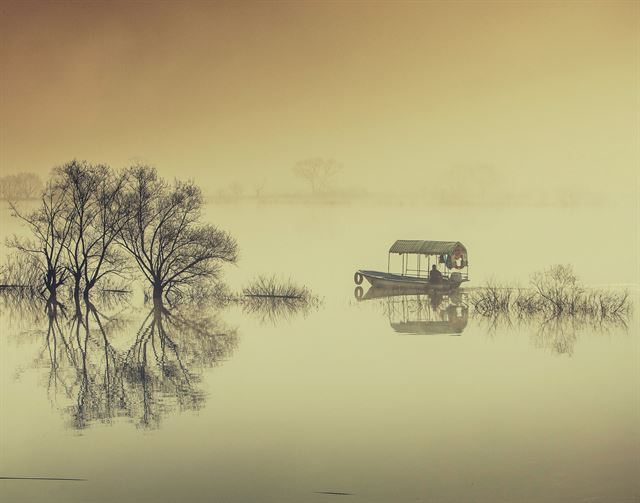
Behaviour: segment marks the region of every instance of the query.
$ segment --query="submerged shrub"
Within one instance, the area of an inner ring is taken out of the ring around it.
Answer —
[[[486,315],[504,313],[508,312],[512,304],[513,288],[490,281],[480,290],[474,291],[471,297],[471,301],[477,312]]]
[[[570,265],[554,265],[545,270],[534,273],[531,277],[530,288],[515,288],[489,282],[485,287],[474,292],[472,302],[476,312],[484,316],[493,316],[512,313],[522,317],[542,314],[548,317],[573,316],[602,320],[624,318],[630,313],[631,307],[628,291],[613,291],[587,288],[582,285]]]
[[[298,298],[300,299],[309,298],[313,295],[307,287],[294,284],[291,280],[281,280],[274,276],[259,276],[243,289],[243,294],[248,297],[268,297],[291,298]]]
[[[281,280],[274,276],[259,276],[242,290],[243,298],[239,299],[245,312],[257,314],[263,322],[269,321],[275,324],[278,320],[289,319],[294,315],[300,314],[304,316],[317,307],[320,303],[319,299],[305,286],[298,286],[290,280]]]

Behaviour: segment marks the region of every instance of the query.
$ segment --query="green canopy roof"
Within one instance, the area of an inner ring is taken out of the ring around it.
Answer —
[[[456,249],[461,249],[466,254],[466,249],[460,242],[444,241],[407,240],[398,240],[393,244],[389,250],[389,253],[408,254],[426,254],[431,255],[450,254]]]

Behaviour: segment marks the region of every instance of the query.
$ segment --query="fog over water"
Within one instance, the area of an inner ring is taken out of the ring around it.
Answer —
[[[158,166],[165,176],[194,177],[210,193],[237,182],[248,193],[263,184],[268,192],[305,190],[305,185],[291,174],[296,161],[317,156],[338,159],[345,169],[335,182],[343,189],[402,194],[423,192],[434,182],[463,201],[467,198],[518,200],[513,193],[534,202],[569,192],[573,198],[612,201],[633,198],[638,186],[638,136],[640,13],[636,2],[494,2],[358,3],[249,3],[241,5],[203,2],[124,3],[26,2],[5,4],[0,19],[0,57],[6,77],[0,81],[3,147],[0,156],[3,172],[30,170],[44,175],[55,165],[76,157],[120,167],[138,159]],[[29,148],[29,138],[38,138],[38,148]]]

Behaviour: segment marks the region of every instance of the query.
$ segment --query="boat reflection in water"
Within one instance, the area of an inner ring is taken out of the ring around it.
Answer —
[[[468,305],[466,295],[463,291],[445,293],[441,292],[426,292],[422,289],[392,288],[394,289],[372,287],[364,293],[363,287],[357,286],[354,292],[355,298],[359,301],[376,301],[380,303],[389,320],[390,325],[395,332],[403,334],[456,335],[461,335],[468,322]]]

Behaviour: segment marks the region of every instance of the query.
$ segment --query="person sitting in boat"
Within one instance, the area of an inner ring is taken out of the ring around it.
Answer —
[[[432,283],[438,283],[442,281],[442,273],[438,270],[436,265],[434,264],[429,274],[429,281]]]

